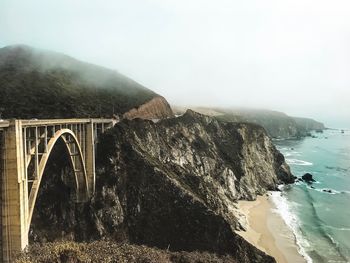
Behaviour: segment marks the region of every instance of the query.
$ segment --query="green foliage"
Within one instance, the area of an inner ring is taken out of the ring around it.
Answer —
[[[0,49],[0,107],[3,118],[58,118],[81,117],[109,117],[115,114],[121,114],[148,101],[158,95],[139,84],[115,71],[81,62],[64,55],[46,51],[40,51],[24,46],[11,46]]]

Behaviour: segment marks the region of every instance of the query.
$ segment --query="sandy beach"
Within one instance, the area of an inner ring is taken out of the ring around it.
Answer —
[[[271,199],[270,201],[268,195],[266,196],[258,196],[257,201],[239,201],[238,204],[240,211],[246,216],[248,224],[247,225],[247,231],[238,231],[237,233],[244,237],[247,241],[251,243],[268,254],[274,257],[278,263],[305,263],[306,261],[298,252],[296,243],[295,242],[295,238],[292,232],[285,223],[281,217],[281,216],[272,211],[275,207]]]

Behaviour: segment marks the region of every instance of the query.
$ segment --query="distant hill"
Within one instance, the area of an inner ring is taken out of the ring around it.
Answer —
[[[0,112],[3,118],[57,118],[80,117],[109,117],[115,114],[121,115],[144,104],[156,98],[163,104],[161,111],[167,111],[157,114],[163,117],[172,116],[172,111],[166,100],[154,92],[144,87],[133,80],[113,70],[83,62],[62,54],[50,51],[40,50],[24,45],[8,46],[0,49]]]
[[[299,129],[304,129],[305,131],[316,130],[321,130],[325,129],[325,125],[322,123],[309,118],[293,117],[292,117],[296,122],[297,126],[298,124]]]
[[[235,108],[227,109],[229,108],[216,108],[194,107],[190,107],[195,111],[212,116],[215,116],[218,120],[230,122],[242,122],[255,123],[263,126],[271,137],[276,138],[289,138],[306,136],[311,130],[321,130],[325,129],[324,124],[311,119],[306,118],[292,117],[284,113],[276,111],[261,109]],[[175,114],[181,114],[185,112],[184,107],[173,107]]]

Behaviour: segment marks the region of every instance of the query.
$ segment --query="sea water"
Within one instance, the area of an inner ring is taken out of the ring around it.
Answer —
[[[350,130],[345,130],[343,134],[340,130],[327,130],[322,133],[313,133],[315,138],[309,137],[299,140],[282,140],[274,142],[278,149],[285,155],[286,161],[290,166],[293,174],[299,177],[306,173],[311,173],[316,181],[310,185],[304,182],[298,182],[291,186],[283,187],[282,192],[272,193],[277,208],[277,212],[281,214],[289,227],[293,230],[300,252],[308,262],[350,262]]]

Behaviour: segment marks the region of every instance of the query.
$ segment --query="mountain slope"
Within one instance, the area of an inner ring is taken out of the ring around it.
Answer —
[[[277,138],[281,137],[285,138],[299,136],[299,131],[296,123],[293,118],[290,117],[284,113],[275,111],[265,110],[258,110],[248,109],[240,110],[236,110],[226,111],[224,114],[217,117],[218,119],[226,121],[241,121],[255,123],[260,125],[264,127],[272,138]]]
[[[293,117],[292,117],[295,121],[299,128],[299,129],[304,130],[307,132],[311,130],[323,130],[325,129],[325,125],[322,123],[309,118]]]
[[[325,129],[324,124],[308,118],[304,118],[292,117],[282,112],[262,109],[236,108],[216,108],[196,107],[192,107],[192,109],[207,115],[214,116],[219,120],[227,122],[246,122],[258,124],[265,128],[269,135],[273,138],[283,138],[302,137],[307,135],[311,130],[321,130]],[[176,114],[183,114],[185,111],[185,107],[173,107]]]
[[[122,114],[147,103],[153,99],[160,96],[134,81],[113,70],[82,62],[68,56],[54,52],[35,49],[27,46],[20,45],[18,46],[10,46],[0,49],[0,112],[3,118],[54,118],[111,116],[115,114]],[[172,117],[172,111],[166,100],[162,98],[164,105],[165,113],[159,115]]]

